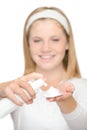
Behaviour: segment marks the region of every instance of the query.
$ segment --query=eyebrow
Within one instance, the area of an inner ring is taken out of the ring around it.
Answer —
[[[32,36],[32,38],[41,38],[43,36]],[[59,37],[59,35],[52,35],[49,37]]]
[[[42,38],[39,36],[34,36],[31,38]]]

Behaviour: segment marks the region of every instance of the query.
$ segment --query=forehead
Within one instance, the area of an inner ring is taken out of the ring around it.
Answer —
[[[63,28],[61,24],[57,21],[51,18],[41,18],[43,19],[39,19],[33,22],[29,30],[31,30],[39,28],[44,28],[46,25],[46,29],[49,28],[54,27],[54,26],[59,28]]]
[[[61,24],[56,20],[52,18],[41,18],[36,20],[31,24],[33,25],[35,23],[46,21],[51,21],[51,22],[59,24],[61,27]]]

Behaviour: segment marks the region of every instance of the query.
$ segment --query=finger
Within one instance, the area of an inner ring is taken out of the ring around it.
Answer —
[[[23,103],[24,102],[20,101],[19,100],[13,92],[9,89],[7,93],[7,98],[8,98],[17,105],[20,106],[24,105],[23,104]]]
[[[16,94],[20,96],[20,99],[24,102],[28,104],[30,103],[31,99],[33,100],[29,94],[24,90],[21,88],[19,88],[16,93]]]
[[[35,97],[35,92],[33,88],[32,89],[32,85],[31,87],[29,83],[24,81],[20,79],[19,79],[15,81],[17,82],[15,83],[17,83],[19,87],[17,88],[21,87],[19,88],[22,88],[27,91],[29,95],[33,98]]]
[[[74,86],[70,86],[68,87],[67,87],[66,91],[69,92],[73,93],[75,89]]]
[[[29,104],[32,104],[33,103],[33,99],[30,99],[29,102]]]
[[[52,98],[48,98],[46,99],[50,101],[51,102],[56,101],[60,102],[58,101],[63,101],[67,99],[70,95],[66,96],[68,95],[60,95],[62,96],[57,96]]]
[[[33,73],[28,74],[21,77],[20,78],[25,81],[28,81],[34,79],[44,78],[42,74],[33,72]]]
[[[55,97],[51,98],[46,98],[47,100],[51,102],[55,101]]]
[[[60,97],[56,97],[57,102],[58,101],[62,101],[66,100],[72,96],[72,93],[70,92],[66,93],[62,93],[64,94]]]

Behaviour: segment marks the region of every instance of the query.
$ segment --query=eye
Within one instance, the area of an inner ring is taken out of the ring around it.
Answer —
[[[35,39],[34,42],[37,43],[41,41],[40,39]]]
[[[57,38],[53,38],[52,41],[57,42],[60,40]]]

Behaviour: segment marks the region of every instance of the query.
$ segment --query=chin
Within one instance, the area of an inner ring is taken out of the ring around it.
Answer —
[[[49,71],[55,68],[55,67],[45,65],[43,66],[39,66],[39,68],[45,71]]]

